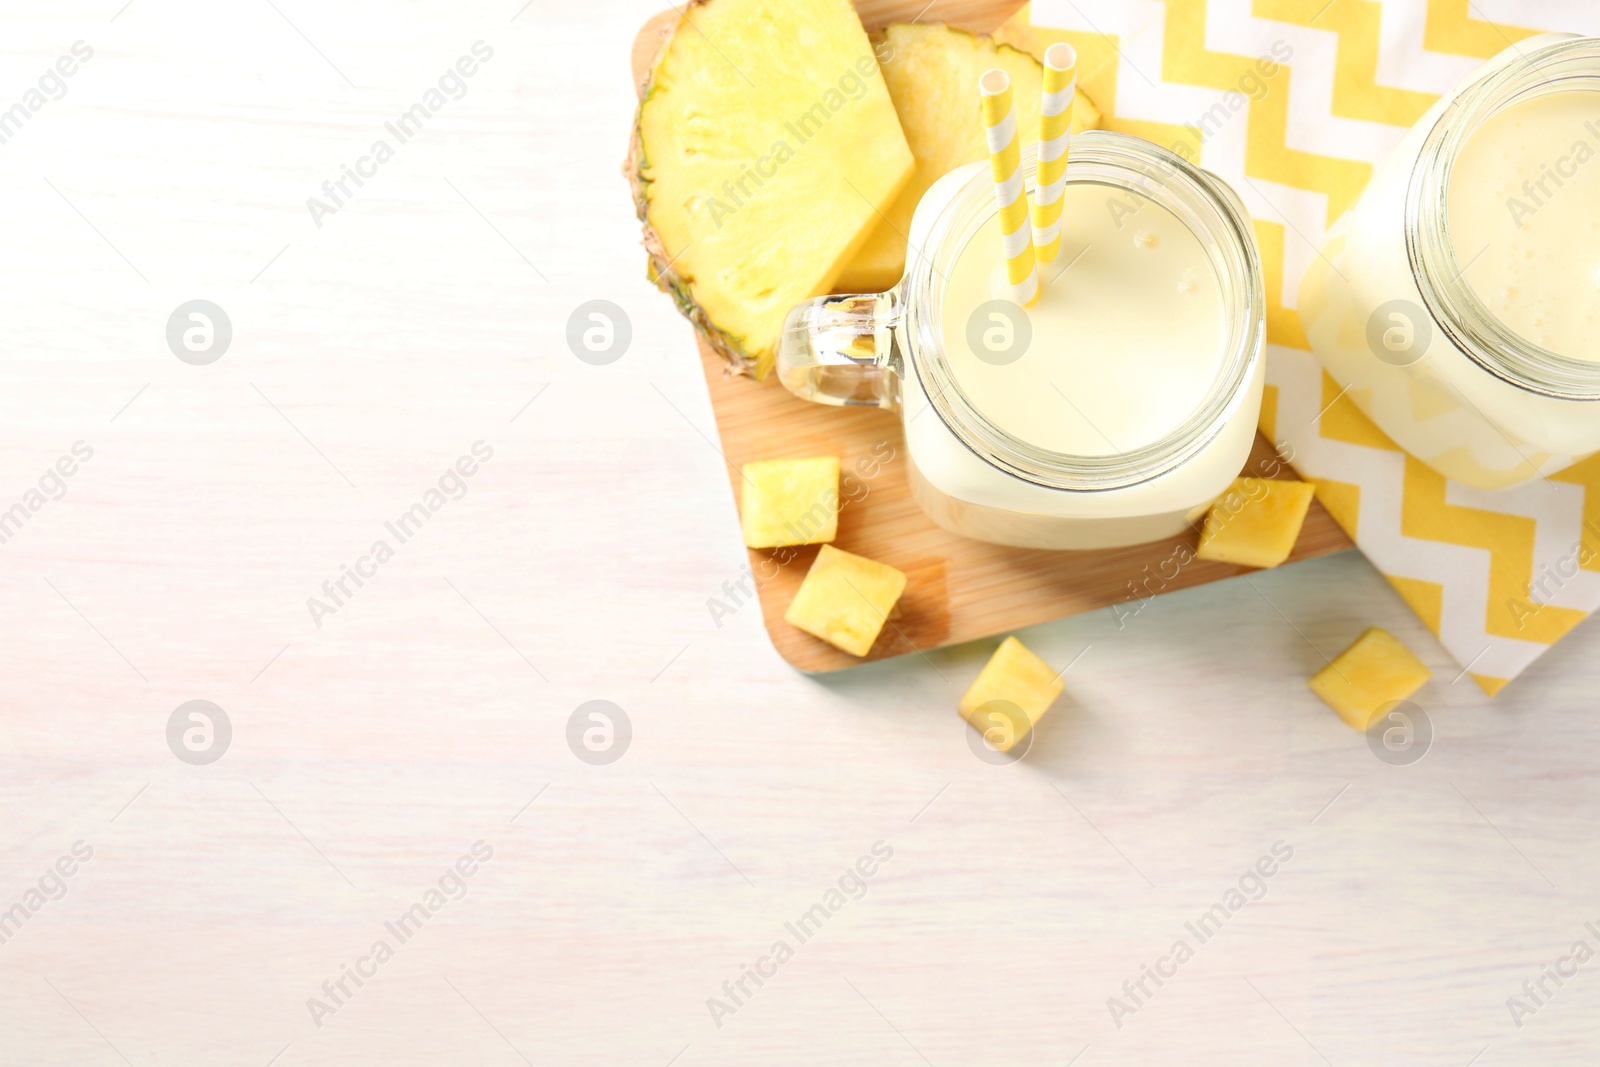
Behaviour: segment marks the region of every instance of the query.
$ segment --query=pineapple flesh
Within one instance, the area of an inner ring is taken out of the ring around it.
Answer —
[[[1311,483],[1288,480],[1239,478],[1212,506],[1207,515],[1196,552],[1196,558],[1262,568],[1274,567],[1287,560],[1300,533],[1314,493]]]
[[[1019,134],[1024,145],[1038,141],[1043,68],[1032,56],[984,37],[943,25],[895,24],[886,28],[877,48],[882,73],[916,165],[914,176],[888,209],[859,254],[854,257],[834,285],[841,292],[881,292],[892,286],[903,276],[911,218],[925,191],[952,169],[988,158],[977,81],[985,70],[1000,66],[1011,76]],[[1071,128],[1074,134],[1098,125],[1100,114],[1081,92],[1075,95]]]
[[[759,461],[745,464],[742,469],[741,522],[745,545],[751,548],[771,548],[830,542],[836,537],[838,528],[840,461],[837,455],[804,459]]]
[[[1008,636],[1001,644],[960,701],[958,711],[994,748],[1008,752],[1029,733],[1064,690],[1064,684],[1057,673],[1013,636]]]
[[[828,291],[913,173],[913,161],[870,43],[850,0],[786,0],[780,5],[751,0],[700,0],[685,7],[645,86],[628,167],[651,261],[651,278],[671,293],[714,348],[738,368],[762,378],[771,366],[786,313],[797,303]]]
[[[785,621],[855,657],[867,656],[906,584],[906,576],[895,568],[824,544],[786,613]]]
[[[1383,629],[1372,627],[1309,681],[1309,688],[1328,704],[1355,730],[1366,731],[1374,717],[1388,704],[1407,699],[1431,678],[1431,672],[1403,643]]]

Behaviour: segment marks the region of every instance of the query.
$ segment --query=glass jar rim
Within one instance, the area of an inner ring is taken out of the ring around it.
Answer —
[[[1484,304],[1463,274],[1472,264],[1461,265],[1449,227],[1449,188],[1454,165],[1469,138],[1492,116],[1528,98],[1577,88],[1560,82],[1584,80],[1600,91],[1600,38],[1568,36],[1521,53],[1479,77],[1456,95],[1428,131],[1408,184],[1405,214],[1405,240],[1412,273],[1429,315],[1453,344],[1483,370],[1527,392],[1562,400],[1600,401],[1600,362],[1577,359],[1552,351],[1513,331]]]
[[[988,165],[980,165],[945,204],[927,232],[926,254],[914,255],[902,286],[910,363],[929,405],[967,448],[986,462],[1020,479],[1054,489],[1088,492],[1120,489],[1157,479],[1189,461],[1217,437],[1243,402],[1262,353],[1265,339],[1264,284],[1249,216],[1236,193],[1221,180],[1149,140],[1110,131],[1087,131],[1073,136],[1065,180],[1128,188],[1167,208],[1200,237],[1209,254],[1225,310],[1222,367],[1207,394],[1185,420],[1167,434],[1139,448],[1109,455],[1078,455],[1041,449],[990,423],[960,387],[944,354],[942,319],[943,286],[949,266],[979,225],[997,213]],[[1021,167],[1027,189],[1031,190],[1037,163],[1036,145],[1023,147]]]

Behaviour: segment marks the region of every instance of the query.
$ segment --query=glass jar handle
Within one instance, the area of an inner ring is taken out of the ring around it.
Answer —
[[[902,313],[897,289],[883,294],[834,295],[815,298],[792,309],[786,318],[776,359],[780,382],[797,397],[819,403],[841,406],[871,406],[893,411],[899,410],[902,363],[894,332]]]

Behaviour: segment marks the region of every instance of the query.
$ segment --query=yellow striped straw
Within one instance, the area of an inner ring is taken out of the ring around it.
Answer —
[[[1054,261],[1061,248],[1063,196],[1075,90],[1076,54],[1071,45],[1058,42],[1047,48],[1044,58],[1043,91],[1036,178],[1033,203],[1032,228],[1036,259],[1042,263]]]
[[[1009,75],[1002,69],[994,68],[984,72],[979,81],[982,111],[999,211],[1008,282],[1018,303],[1028,305],[1036,299],[1039,289],[1029,222],[1029,209],[1020,162],[1020,142]]]

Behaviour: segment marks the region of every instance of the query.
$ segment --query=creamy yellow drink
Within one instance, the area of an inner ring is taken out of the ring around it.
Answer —
[[[1448,203],[1457,260],[1466,266],[1463,276],[1491,312],[1519,336],[1568,358],[1600,362],[1600,91],[1573,90],[1547,93],[1515,102],[1489,118],[1469,137],[1452,170]]]
[[[957,383],[977,410],[996,427],[1037,448],[1084,457],[1131,453],[1171,433],[1194,413],[1222,369],[1225,339],[1217,280],[1198,236],[1169,209],[1135,193],[1087,183],[1067,185],[1064,195],[1065,236],[1058,260],[1040,267],[1041,295],[1024,310],[1029,335],[1025,350],[1015,353],[1006,309],[990,305],[1005,289],[997,284],[1001,245],[998,220],[990,219],[968,240],[950,271],[942,309],[945,354]]]
[[[1241,472],[1254,442],[1263,388],[1264,292],[1251,226],[1242,202],[1221,181],[1146,140],[1091,130],[1074,137],[1064,179],[1061,252],[1037,265],[1038,298],[1021,307],[1007,275],[996,184],[989,162],[967,164],[937,180],[918,203],[909,233],[906,275],[887,293],[822,297],[791,312],[778,362],[780,381],[799,396],[832,404],[877,406],[900,412],[912,497],[935,523],[964,537],[1036,549],[1093,549],[1184,537]],[[1035,149],[1022,149],[1019,176],[1027,183],[1035,177]]]
[[[1532,484],[1600,450],[1600,40],[1548,34],[1507,49],[1428,110],[1376,172],[1357,205],[1337,222],[1304,276],[1298,295],[1298,313],[1311,347],[1346,396],[1401,448],[1451,479],[1482,490]]]

